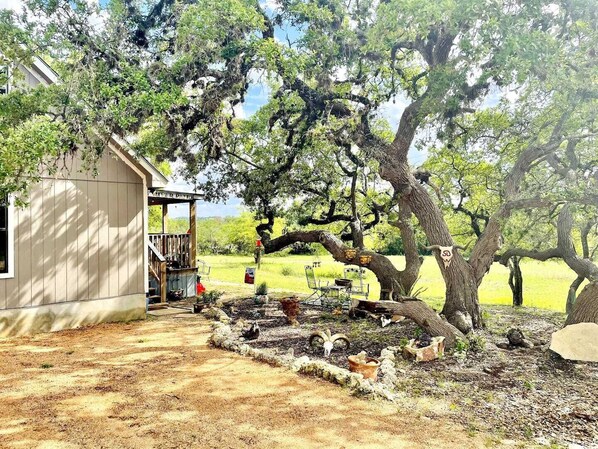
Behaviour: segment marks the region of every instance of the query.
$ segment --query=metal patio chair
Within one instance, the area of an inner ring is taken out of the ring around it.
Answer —
[[[348,294],[348,303],[350,303],[350,297],[348,288],[344,286],[330,285],[327,281],[325,285],[322,285],[321,281],[316,279],[316,277],[313,266],[309,265],[305,265],[305,271],[308,287],[314,292],[303,302],[310,305],[319,306],[323,308],[331,308],[341,300],[341,292],[344,292]]]
[[[357,282],[352,282],[350,292],[350,296],[363,296],[367,301],[370,291],[370,287],[368,283],[364,283],[363,275],[365,271],[362,267],[345,267],[343,273],[344,278],[348,278],[352,274],[358,274]]]

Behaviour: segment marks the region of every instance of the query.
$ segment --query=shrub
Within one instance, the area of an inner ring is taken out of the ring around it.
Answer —
[[[255,290],[256,295],[267,295],[268,293],[268,287],[266,282],[262,282],[257,286],[256,291]]]
[[[470,352],[475,353],[479,353],[485,351],[486,341],[481,335],[469,334],[467,337],[468,347]]]
[[[207,291],[201,294],[198,300],[200,300],[206,304],[214,304],[224,293],[225,292],[214,290],[210,290],[212,291]]]
[[[281,274],[285,276],[290,276],[294,274],[294,271],[292,267],[288,265],[284,265],[281,269]]]
[[[467,340],[463,340],[459,338],[457,338],[454,349],[455,354],[456,353],[465,353],[468,351],[469,347],[469,343]]]

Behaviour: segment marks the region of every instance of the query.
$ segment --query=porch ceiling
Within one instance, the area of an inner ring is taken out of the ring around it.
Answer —
[[[168,204],[187,203],[204,199],[204,195],[197,193],[181,192],[166,190],[150,190],[148,192],[148,205],[151,206]]]

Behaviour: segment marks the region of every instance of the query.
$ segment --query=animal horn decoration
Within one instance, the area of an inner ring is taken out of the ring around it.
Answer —
[[[432,245],[425,248],[428,250],[438,250],[443,261],[445,268],[449,267],[453,257],[453,246]]]
[[[466,250],[469,246],[471,242],[468,242],[465,247],[459,245],[447,246],[436,245],[426,246],[425,249],[430,250],[438,250],[443,261],[445,268],[449,267],[451,262],[454,255],[454,249]]]
[[[323,344],[324,352],[324,357],[329,357],[332,350],[333,350],[335,341],[344,341],[346,349],[350,347],[350,342],[347,336],[343,334],[331,334],[330,328],[325,331],[317,331],[311,334],[309,338],[309,345],[311,346],[316,339],[321,339]]]

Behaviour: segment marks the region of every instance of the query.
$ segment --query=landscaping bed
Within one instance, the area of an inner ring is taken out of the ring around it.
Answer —
[[[414,363],[397,356],[395,364],[397,378],[392,387],[400,406],[431,418],[449,415],[466,426],[470,432],[491,431],[500,439],[528,439],[543,444],[577,444],[587,448],[595,448],[598,440],[598,400],[596,394],[598,364],[568,362],[559,358],[546,349],[552,333],[563,325],[563,314],[543,311],[496,306],[483,308],[487,329],[476,333],[466,357],[449,355],[430,363]],[[259,339],[245,342],[253,348],[265,350],[274,354],[308,357],[313,361],[323,361],[341,368],[348,368],[347,356],[364,351],[370,356],[379,357],[382,350],[388,347],[396,349],[421,332],[415,323],[406,320],[384,327],[375,318],[351,319],[345,314],[324,311],[302,304],[302,311],[298,318],[299,326],[289,326],[277,300],[264,305],[255,304],[253,299],[243,299],[223,308],[233,321],[233,331],[240,335],[239,329],[255,320],[260,325]],[[326,329],[347,335],[351,343],[350,349],[335,348],[329,358],[323,357],[323,348],[309,346],[308,339],[312,332]],[[509,350],[497,348],[497,344],[504,343],[507,329],[518,327],[533,344],[534,348]]]

